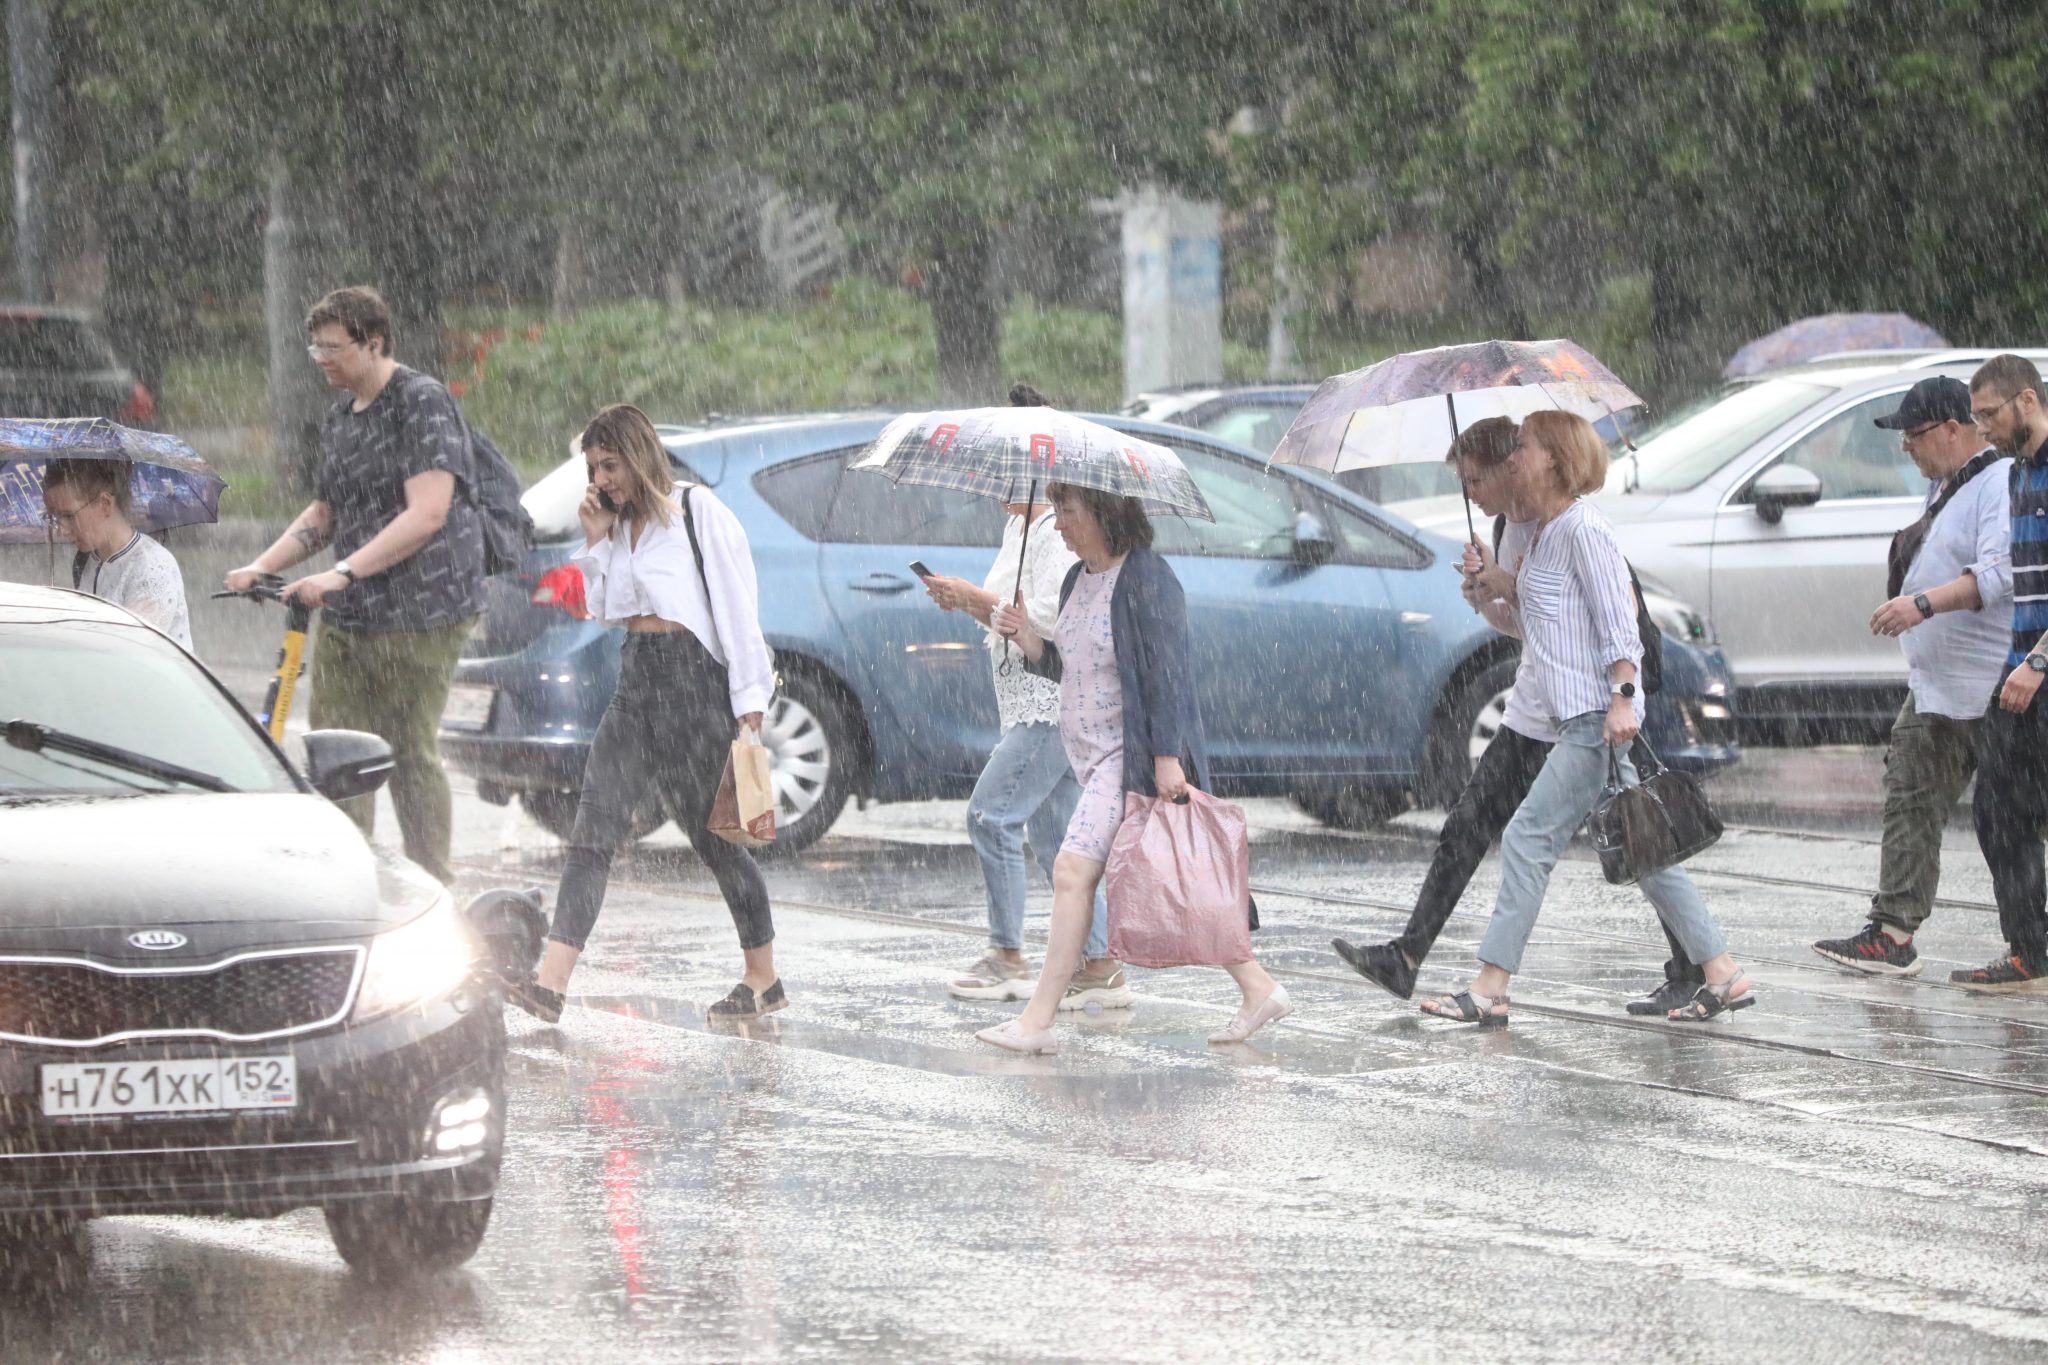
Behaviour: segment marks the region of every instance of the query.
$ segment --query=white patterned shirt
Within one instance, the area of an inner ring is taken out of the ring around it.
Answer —
[[[188,610],[181,571],[171,551],[152,538],[135,531],[126,545],[104,560],[95,553],[87,555],[79,582],[80,589],[124,608],[162,631],[189,652],[192,648]]]
[[[1628,569],[1610,524],[1591,504],[1581,497],[1541,528],[1517,575],[1517,612],[1526,658],[1533,660],[1533,702],[1559,726],[1577,716],[1608,710],[1611,700],[1609,665],[1624,659],[1640,667],[1642,650]],[[1644,698],[1639,686],[1631,706],[1640,720]]]
[[[1019,592],[1019,558],[1025,556],[1022,590],[1026,615],[1040,635],[1052,639],[1059,614],[1059,600],[1066,576],[1077,559],[1054,528],[1054,513],[1048,511],[1032,523],[1027,550],[1022,516],[1008,517],[998,555],[982,587],[1006,604]],[[1004,668],[1004,639],[991,628],[987,633],[1001,730],[1005,733],[1018,724],[1058,724],[1060,716],[1060,684],[1028,672],[1014,643],[1009,646],[1007,672]]]

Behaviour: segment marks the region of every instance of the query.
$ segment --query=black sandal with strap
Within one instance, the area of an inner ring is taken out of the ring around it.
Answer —
[[[1510,1000],[1508,996],[1489,997],[1465,991],[1428,1000],[1419,1007],[1424,1013],[1462,1023],[1475,1023],[1482,1028],[1504,1028],[1508,1026]]]
[[[1700,986],[1689,1003],[1681,1008],[1672,1010],[1666,1017],[1672,1022],[1703,1022],[1724,1013],[1745,1008],[1755,1003],[1753,993],[1746,991],[1740,996],[1732,994],[1738,983],[1748,986],[1746,972],[1738,971],[1718,985],[1708,983]]]
[[[758,995],[744,981],[737,985],[722,999],[709,1006],[706,1012],[708,1018],[720,1020],[749,1020],[783,1009],[787,1004],[784,989],[779,979]]]

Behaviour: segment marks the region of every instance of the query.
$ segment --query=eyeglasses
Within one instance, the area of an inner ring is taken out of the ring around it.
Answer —
[[[311,343],[305,348],[310,358],[318,360],[335,356],[358,343],[352,340],[344,343],[329,343],[321,342]]]
[[[2015,394],[1992,408],[1981,410],[1973,408],[1972,415],[1974,422],[1981,427],[1987,424],[1994,418],[2006,407],[2016,401],[2019,395]]]
[[[83,509],[77,511],[63,512],[46,511],[44,517],[46,524],[55,527],[69,526],[76,522]]]
[[[1902,431],[1902,441],[1916,441],[1930,432],[1944,425],[1942,420],[1925,424],[1919,427]]]

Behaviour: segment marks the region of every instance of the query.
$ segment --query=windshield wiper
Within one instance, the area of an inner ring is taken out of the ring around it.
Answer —
[[[0,724],[0,733],[11,746],[33,754],[48,750],[85,758],[157,779],[224,793],[238,790],[219,777],[29,721],[17,719]]]

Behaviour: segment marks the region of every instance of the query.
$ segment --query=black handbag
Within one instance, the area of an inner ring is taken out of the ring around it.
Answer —
[[[1617,750],[1609,746],[1609,783],[1586,824],[1608,883],[1626,885],[1680,863],[1713,845],[1722,835],[1724,825],[1712,810],[1697,778],[1665,768],[1640,738],[1634,751],[1649,762],[1637,787],[1624,787]]]

